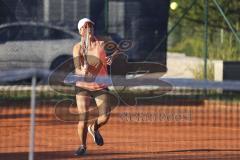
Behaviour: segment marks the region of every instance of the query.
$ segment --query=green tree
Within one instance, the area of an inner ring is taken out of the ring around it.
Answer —
[[[194,26],[193,30],[194,29],[199,28],[199,25],[203,25],[204,23],[204,0],[196,0],[196,2],[192,9],[190,10],[183,20],[184,21],[182,25],[186,25],[190,24]],[[240,16],[240,1],[234,0],[217,0],[221,6],[224,12],[230,21],[237,30],[239,28]],[[213,1],[214,0],[209,0],[209,27],[225,29],[225,30],[230,31],[222,16]],[[178,3],[178,8],[175,10],[170,12],[170,20],[173,19],[178,19],[186,10],[186,9],[193,0],[176,0],[174,1]]]
[[[170,39],[177,39],[177,41],[173,41],[176,43],[172,43],[172,48],[169,49],[173,51],[183,52],[189,55],[202,56],[204,25],[204,0],[196,0],[195,4],[189,11],[172,34]],[[209,13],[209,17],[208,21],[209,25],[209,58],[229,60],[240,60],[240,47],[239,43],[233,35],[230,29],[215,4],[213,0],[208,0],[209,4],[208,13]],[[240,1],[232,0],[217,0],[224,12],[227,17],[237,32],[239,32],[240,13]],[[177,10],[170,10],[170,24],[175,23],[186,11],[186,10],[194,0],[175,0],[178,4]]]

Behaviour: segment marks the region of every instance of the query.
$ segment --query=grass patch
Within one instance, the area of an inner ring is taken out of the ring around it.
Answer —
[[[202,64],[198,64],[196,65],[192,68],[190,68],[190,70],[192,73],[195,79],[200,80],[204,80],[204,64],[200,63]],[[207,80],[214,80],[214,64],[210,61],[208,61],[207,66]]]

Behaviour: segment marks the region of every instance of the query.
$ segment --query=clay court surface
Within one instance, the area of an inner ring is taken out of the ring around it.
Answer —
[[[72,154],[78,148],[79,142],[77,134],[77,122],[65,122],[57,120],[54,114],[54,104],[41,103],[37,103],[36,116],[35,153],[35,158],[40,160],[47,159],[116,159],[185,159],[201,160],[206,159],[231,159],[240,160],[240,107],[239,103],[230,103],[205,102],[198,105],[139,105],[134,107],[120,106],[114,109],[111,117],[108,123],[100,130],[105,139],[105,145],[101,147],[96,146],[88,134],[88,154],[83,157],[76,157]],[[0,160],[28,159],[29,133],[30,115],[29,104],[9,102],[1,105],[0,110]]]

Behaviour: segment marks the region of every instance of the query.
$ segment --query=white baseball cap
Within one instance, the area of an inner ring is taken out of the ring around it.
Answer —
[[[84,24],[88,22],[94,25],[94,22],[87,18],[82,18],[84,19],[79,20],[78,25],[78,30],[82,29],[80,28],[84,26]]]

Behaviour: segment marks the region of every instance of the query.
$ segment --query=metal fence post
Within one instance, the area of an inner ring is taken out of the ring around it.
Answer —
[[[207,72],[207,67],[208,51],[208,0],[205,0],[205,12],[204,12],[205,14],[204,19],[205,25],[204,40],[204,51],[203,49],[204,53],[204,79],[207,80],[207,75],[208,77]]]
[[[31,95],[31,107],[30,124],[29,141],[29,158],[27,159],[32,160],[34,160],[34,153],[35,137],[35,115],[36,103],[35,105],[36,97],[35,93],[36,91],[36,77],[35,74],[32,78]]]

